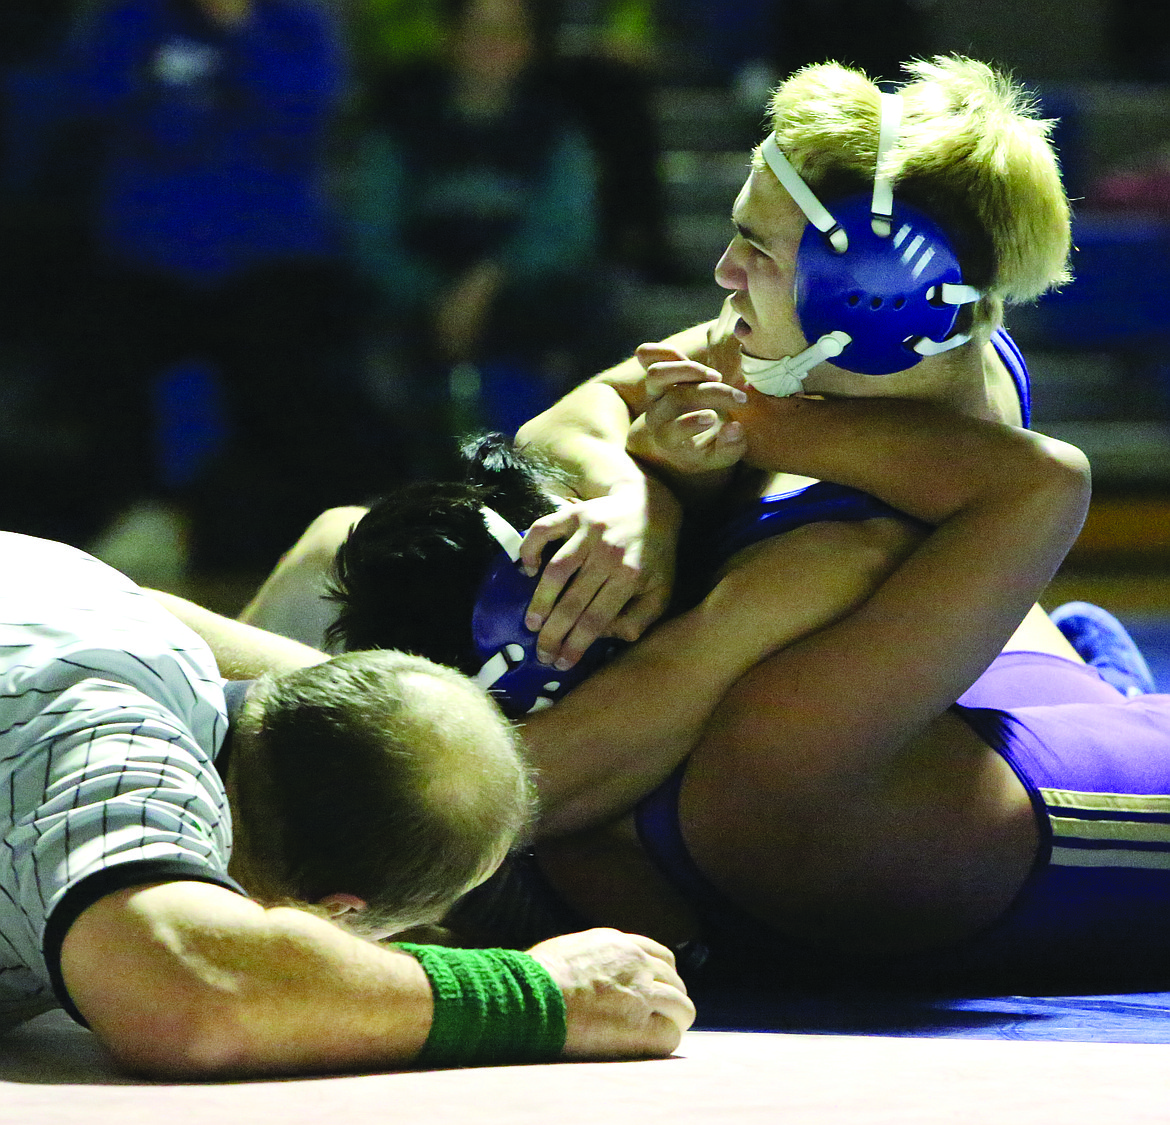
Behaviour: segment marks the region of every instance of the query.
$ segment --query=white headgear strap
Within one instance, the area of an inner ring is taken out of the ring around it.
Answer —
[[[775,397],[785,397],[800,391],[803,379],[813,367],[840,354],[851,341],[850,335],[841,331],[834,331],[823,336],[813,345],[797,355],[774,360],[761,358],[741,353],[741,368],[746,382],[762,393]]]
[[[522,541],[522,536],[509,521],[490,507],[482,506],[480,511],[488,531],[500,546],[514,562],[518,560]]]
[[[883,168],[888,154],[897,142],[902,116],[902,99],[900,94],[881,93],[879,133],[871,207],[871,223],[874,234],[882,238],[889,238],[892,229],[893,187],[892,176]]]
[[[774,131],[761,143],[759,151],[766,163],[812,225],[827,236],[832,246],[841,254],[848,249],[848,238],[835,219],[804,181],[780,148]]]

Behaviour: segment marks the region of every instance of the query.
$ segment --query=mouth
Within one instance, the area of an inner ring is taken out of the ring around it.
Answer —
[[[737,338],[742,340],[750,336],[752,331],[751,327],[741,315],[733,327],[733,333]]]

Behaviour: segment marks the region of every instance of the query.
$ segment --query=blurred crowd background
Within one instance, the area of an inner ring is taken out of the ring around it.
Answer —
[[[1170,573],[1170,10],[1149,0],[991,0],[963,5],[931,0],[4,0],[0,27],[0,526],[82,545],[146,582],[173,588],[201,579],[254,581],[324,506],[361,502],[406,480],[444,473],[459,435],[486,427],[507,431],[639,344],[715,314],[722,298],[711,277],[771,85],[802,64],[834,57],[891,79],[905,58],[958,50],[1012,69],[1052,117],[1076,217],[1075,283],[1008,320],[1035,372],[1036,426],[1082,444],[1095,463],[1098,500],[1074,562]]]

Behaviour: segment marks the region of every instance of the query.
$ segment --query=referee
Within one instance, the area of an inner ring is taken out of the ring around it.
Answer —
[[[526,953],[386,943],[384,939],[440,917],[455,897],[490,874],[528,821],[531,790],[513,733],[482,693],[448,669],[390,651],[285,661],[288,670],[245,684],[225,681],[208,647],[156,599],[98,560],[61,544],[0,532],[0,1030],[58,1005],[92,1028],[122,1068],[157,1076],[218,1077],[386,1067],[659,1055],[671,1052],[694,1015],[668,951],[647,939],[601,930],[553,939]]]

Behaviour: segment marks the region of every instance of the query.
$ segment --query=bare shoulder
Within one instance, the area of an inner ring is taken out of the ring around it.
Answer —
[[[297,563],[330,566],[338,548],[358,521],[368,512],[368,508],[360,506],[344,506],[326,510],[313,520],[285,558]]]
[[[320,648],[324,646],[324,632],[335,616],[335,608],[326,597],[336,551],[352,528],[369,510],[363,507],[347,506],[327,510],[314,519],[291,549],[284,555],[240,615],[239,620]]]

